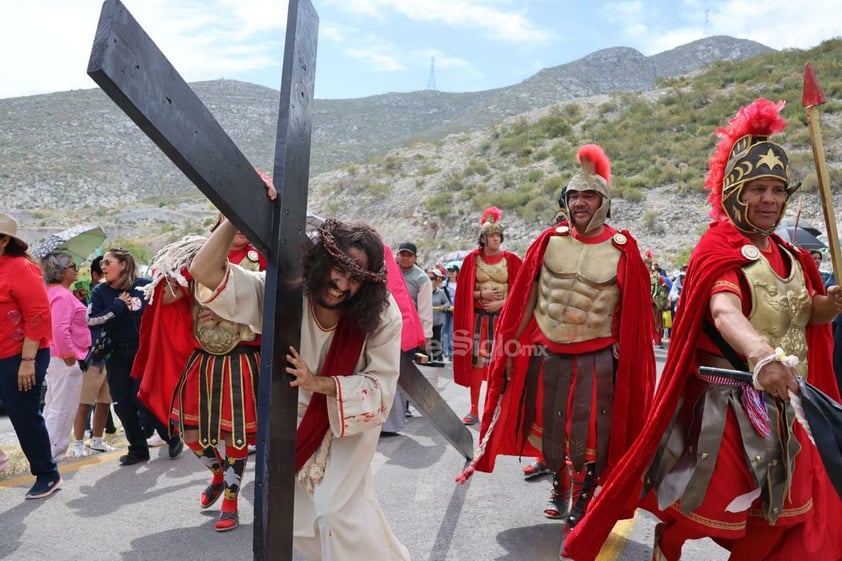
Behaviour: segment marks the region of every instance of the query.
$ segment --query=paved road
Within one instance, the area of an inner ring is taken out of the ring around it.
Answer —
[[[228,561],[252,558],[253,466],[248,468],[241,500],[241,529],[223,535],[212,531],[217,510],[200,511],[197,497],[207,481],[207,473],[189,452],[174,460],[167,458],[165,449],[157,448],[150,463],[126,467],[117,466],[118,452],[95,456],[63,468],[64,488],[46,501],[23,501],[23,496],[33,480],[28,476],[0,480],[0,559],[19,561],[63,560],[132,561]],[[517,458],[501,457],[493,474],[477,473],[464,487],[452,482],[463,466],[463,458],[420,416],[414,416],[401,436],[382,437],[373,466],[381,504],[397,536],[407,546],[415,561],[529,561],[557,559],[562,524],[543,518],[542,510],[552,483],[548,477],[524,482],[520,470],[523,464]],[[644,512],[633,521],[619,524],[600,558],[604,560],[638,561],[650,559],[654,521]],[[467,411],[468,391],[452,383],[450,368],[444,368],[438,389],[459,415]],[[683,560],[724,561],[728,556],[712,542],[704,541],[686,546]],[[0,421],[0,444],[15,440],[4,417]]]

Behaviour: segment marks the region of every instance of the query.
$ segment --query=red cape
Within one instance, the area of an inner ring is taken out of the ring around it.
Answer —
[[[621,315],[619,325],[619,358],[617,367],[609,453],[603,477],[609,474],[642,428],[649,410],[655,382],[655,362],[652,341],[649,274],[643,262],[636,242],[627,231],[622,231],[627,243],[620,244],[614,239],[613,244],[623,253],[619,265],[618,278],[621,282]],[[481,427],[480,446],[485,452],[476,460],[475,469],[488,472],[493,471],[496,455],[536,455],[540,453],[525,442],[517,428],[529,351],[528,336],[537,326],[534,317],[520,339],[520,354],[515,358],[514,373],[510,382],[504,385],[506,359],[505,352],[495,354],[490,366],[489,385]],[[497,326],[495,342],[514,341],[516,332],[523,316],[531,288],[543,264],[545,251],[550,238],[559,234],[554,226],[544,231],[528,250]],[[489,427],[499,402],[499,418],[489,435]],[[504,351],[512,345],[495,345],[495,349]]]
[[[712,224],[696,246],[689,263],[681,294],[681,302],[674,320],[670,347],[654,400],[654,409],[642,431],[631,434],[640,434],[592,503],[585,517],[566,538],[563,554],[577,561],[589,561],[595,559],[617,520],[626,517],[637,506],[642,486],[642,479],[678,406],[688,377],[695,368],[696,343],[700,338],[713,283],[725,271],[741,267],[749,261],[741,254],[741,248],[751,242],[727,221]],[[829,325],[807,326],[809,381],[835,399],[839,399],[831,362],[832,339]],[[817,268],[808,252],[796,249],[773,234],[774,241],[795,251],[807,278],[808,286],[823,294],[824,290]],[[814,500],[833,500],[835,494],[825,476],[827,487],[817,495],[814,491]],[[807,453],[816,447],[802,443]],[[821,485],[823,480],[817,477],[817,485]]]
[[[476,282],[476,259],[482,253],[482,248],[477,248],[467,255],[463,260],[458,276],[454,305],[453,322],[454,343],[453,366],[454,381],[461,386],[469,387],[471,382],[475,303],[473,295]],[[507,265],[509,288],[507,299],[509,300],[514,297],[512,286],[521,267],[521,259],[515,254],[505,250],[501,252],[505,257]],[[507,302],[504,308],[508,306]]]
[[[191,297],[186,296],[166,306],[160,304],[167,284],[162,281],[155,289],[152,304],[147,307],[142,317],[140,327],[139,347],[132,368],[131,377],[141,379],[138,398],[158,419],[164,426],[168,426],[173,394],[183,369],[196,344],[192,331]]]

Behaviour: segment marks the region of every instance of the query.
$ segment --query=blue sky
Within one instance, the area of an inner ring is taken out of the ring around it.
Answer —
[[[316,84],[316,98],[350,98],[427,89],[434,58],[436,90],[452,92],[485,90],[518,83],[544,68],[570,62],[600,49],[624,45],[652,55],[710,35],[727,35],[754,40],[777,49],[810,47],[842,34],[842,0],[795,2],[791,0],[636,0],[574,2],[563,0],[312,0],[320,18]],[[279,88],[287,3],[283,0],[123,0],[127,7],[187,81],[228,78]],[[0,15],[0,98],[96,87],[85,72],[101,5],[100,0],[4,0]]]

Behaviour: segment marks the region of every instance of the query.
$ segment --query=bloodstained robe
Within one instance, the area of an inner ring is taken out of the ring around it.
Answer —
[[[337,390],[337,397],[325,397],[330,428],[320,446],[296,475],[293,537],[295,548],[309,560],[338,561],[366,561],[373,559],[388,561],[409,561],[409,553],[393,534],[376,498],[371,463],[379,441],[380,427],[388,415],[396,391],[399,371],[402,316],[391,295],[379,328],[366,338],[354,372],[348,375],[333,377]],[[263,321],[265,274],[229,265],[225,278],[215,290],[199,286],[197,292],[198,300],[223,318],[251,326],[256,332],[260,331]],[[304,296],[299,355],[317,376],[321,371],[334,335],[334,329],[324,329],[316,320],[309,298]],[[298,424],[300,424],[313,393],[298,389]]]

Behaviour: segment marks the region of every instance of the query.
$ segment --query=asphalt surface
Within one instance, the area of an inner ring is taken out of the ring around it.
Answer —
[[[252,559],[254,473],[250,463],[240,500],[241,528],[221,535],[213,530],[217,509],[200,510],[198,497],[208,480],[207,472],[189,451],[174,460],[167,457],[166,448],[156,448],[149,463],[125,467],[117,465],[121,451],[93,456],[62,467],[63,488],[47,500],[26,501],[22,498],[34,479],[27,475],[0,480],[0,559],[19,561],[63,560],[132,561],[225,561]],[[542,512],[552,483],[548,475],[524,482],[521,469],[531,458],[499,457],[493,474],[476,473],[466,485],[455,485],[454,478],[464,466],[464,459],[416,411],[402,434],[382,438],[373,465],[379,499],[396,535],[408,548],[414,561],[513,561],[556,560],[562,536],[562,523],[544,518]],[[638,561],[650,559],[655,521],[641,510],[634,520],[617,524],[599,559],[603,560]],[[453,384],[449,366],[440,370],[439,390],[460,417],[467,412],[468,390]],[[728,559],[726,552],[708,540],[686,544],[682,560],[715,561]],[[0,419],[0,444],[7,445],[16,439],[5,416]],[[665,352],[656,350],[660,367]]]

